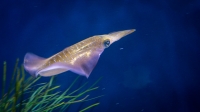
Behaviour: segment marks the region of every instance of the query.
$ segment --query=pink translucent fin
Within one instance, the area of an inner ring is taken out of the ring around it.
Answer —
[[[102,52],[104,51],[102,50],[96,50],[92,51],[91,49],[91,51],[87,53],[90,55],[84,55],[79,58],[75,61],[73,65],[70,69],[70,71],[71,71],[80,75],[86,76],[88,78],[90,74],[96,65]]]
[[[31,53],[27,53],[24,58],[24,66],[25,70],[31,74],[32,76],[37,77],[38,74],[37,73],[39,67],[45,62],[45,58],[43,58]]]

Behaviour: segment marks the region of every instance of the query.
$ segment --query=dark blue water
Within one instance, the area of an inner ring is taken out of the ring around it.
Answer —
[[[6,60],[8,64],[8,69],[13,69],[16,58],[21,58],[21,63],[26,52],[31,52],[43,57],[48,57],[75,43],[80,41],[90,36],[104,34],[116,31],[131,29],[135,28],[137,31],[133,33],[113,44],[103,52],[97,65],[88,79],[81,77],[81,83],[89,81],[91,84],[103,75],[103,79],[98,84],[99,90],[91,94],[92,96],[105,95],[105,96],[93,101],[85,103],[81,105],[74,105],[67,111],[77,111],[77,107],[81,109],[92,103],[99,102],[101,104],[89,111],[92,112],[181,112],[199,112],[200,106],[200,55],[200,0],[167,0],[153,1],[145,0],[87,1],[79,0],[75,1],[59,0],[48,0],[44,1],[38,0],[30,1],[18,0],[2,0],[0,4],[0,61],[3,66],[3,61]],[[61,85],[61,89],[65,90],[77,75],[71,72],[67,72],[57,76],[58,84]]]

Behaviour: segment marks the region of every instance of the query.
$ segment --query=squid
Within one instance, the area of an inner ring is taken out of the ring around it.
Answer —
[[[105,48],[107,48],[113,43],[125,36],[136,31],[135,29],[131,29],[129,30],[119,31],[107,34],[101,35],[97,35],[90,37],[75,44],[71,46],[70,46],[48,58],[43,58],[31,53],[26,53],[23,64],[26,71],[33,76],[36,77],[39,75],[45,77],[52,76],[68,71],[70,71],[88,78],[96,65],[99,59]]]

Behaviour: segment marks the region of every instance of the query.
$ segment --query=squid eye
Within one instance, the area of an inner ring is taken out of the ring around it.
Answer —
[[[110,40],[105,40],[104,43],[103,43],[106,48],[109,47],[110,43]]]

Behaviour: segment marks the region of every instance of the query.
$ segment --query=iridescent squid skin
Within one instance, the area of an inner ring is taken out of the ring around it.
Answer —
[[[96,65],[101,55],[105,48],[107,48],[113,43],[117,41],[123,37],[135,31],[135,29],[130,29],[132,30],[125,30],[102,35],[98,35],[90,37],[71,46],[66,48],[65,49],[50,57],[45,59],[45,58],[40,57],[31,53],[27,53],[24,58],[24,66],[25,70],[35,77],[39,75],[44,76],[51,76],[59,74],[67,71],[71,71],[80,75],[86,76],[88,78],[92,71]]]

